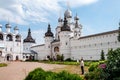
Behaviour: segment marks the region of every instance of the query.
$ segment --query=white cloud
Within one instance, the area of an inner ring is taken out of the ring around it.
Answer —
[[[46,31],[44,30],[35,30],[37,31],[33,31],[32,34],[34,39],[35,39],[37,44],[43,44],[44,42],[44,35]]]
[[[0,21],[7,21],[9,17],[10,24],[11,23],[15,23],[25,25],[29,25],[30,23],[34,23],[47,22],[47,23],[51,21],[48,18],[49,16],[54,15],[58,16],[59,12],[64,10],[65,9],[64,6],[68,7],[67,6],[67,2],[71,3],[70,4],[70,8],[71,8],[75,7],[74,8],[82,6],[91,4],[96,2],[99,0],[0,0]],[[44,42],[44,32],[45,34],[46,30],[34,30],[36,31],[32,31],[32,35],[35,40],[36,38],[36,42],[39,44]],[[25,37],[26,39],[27,33],[28,32],[21,32],[24,40]],[[92,30],[91,32],[93,32]]]
[[[69,2],[69,6],[72,7],[78,7],[91,4],[97,2],[99,0],[61,0],[59,1],[63,1],[66,6]]]
[[[71,2],[70,3],[70,7],[72,8],[73,7],[77,7],[90,4],[95,2],[99,0],[0,0],[0,20],[2,21],[6,21],[9,17],[10,22],[16,23],[19,24],[29,24],[30,21],[30,23],[33,22],[49,22],[50,20],[49,21],[48,16],[52,16],[50,15],[53,14],[58,15],[59,11],[63,10],[63,6],[60,4],[66,5],[67,1]]]

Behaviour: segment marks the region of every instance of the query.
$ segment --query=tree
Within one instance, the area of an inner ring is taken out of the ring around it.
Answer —
[[[105,60],[104,51],[102,49],[101,54],[101,60]]]
[[[108,80],[110,79],[113,80],[120,80],[120,75],[119,77],[120,71],[120,48],[119,48],[115,50],[111,49],[111,51],[110,49],[107,55],[107,69],[106,67],[108,74],[109,72],[109,76]]]

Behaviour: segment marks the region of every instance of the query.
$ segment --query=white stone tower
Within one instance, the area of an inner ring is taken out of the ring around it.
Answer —
[[[45,46],[46,54],[45,52],[46,57],[45,55],[44,58],[49,57],[47,56],[52,57],[51,44],[51,43],[54,39],[54,36],[52,32],[51,31],[50,24],[48,24],[48,29],[46,33],[45,34],[45,38],[44,36],[45,40]]]
[[[76,16],[74,18],[75,22],[74,26],[75,26],[73,30],[74,32],[74,38],[76,39],[80,38],[81,34],[82,25],[80,24],[79,23],[79,19],[76,13]]]
[[[71,54],[70,53],[70,42],[69,38],[70,40],[70,35],[71,31],[69,25],[68,27],[68,23],[65,15],[64,20],[64,22],[62,28],[61,26],[60,39],[60,54],[63,54],[64,55],[64,59],[70,58]]]
[[[23,56],[24,60],[29,60],[36,59],[36,57],[37,53],[35,56],[34,52],[31,52],[31,45],[32,47],[35,43],[35,39],[33,39],[31,33],[31,29],[29,27],[28,31],[28,35],[27,36],[23,41]]]

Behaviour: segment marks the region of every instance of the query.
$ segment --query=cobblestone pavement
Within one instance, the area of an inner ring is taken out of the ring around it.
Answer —
[[[0,67],[0,80],[24,80],[24,79],[28,74],[28,73],[36,68],[40,67],[45,70],[51,70],[57,68],[62,68],[66,66],[64,65],[51,64],[47,64],[35,62],[7,62],[8,66],[6,67]]]

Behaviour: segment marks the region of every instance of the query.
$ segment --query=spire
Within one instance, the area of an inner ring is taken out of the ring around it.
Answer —
[[[76,21],[75,24],[75,28],[78,28],[79,26],[78,21]]]
[[[71,2],[67,1],[67,9],[70,9],[70,3]]]
[[[26,38],[25,38],[23,42],[26,43],[24,42],[35,43],[35,40],[32,38],[31,33],[31,29],[29,27],[28,32],[28,34]]]
[[[68,7],[64,14],[64,17],[68,18],[72,18],[72,12],[70,11],[69,2],[67,2],[67,7]]]
[[[74,20],[79,20],[79,17],[77,16],[77,12],[76,15],[74,18]]]
[[[29,27],[28,32],[28,36],[31,36],[31,31]]]
[[[50,24],[48,24],[48,29],[46,33],[45,32],[45,37],[53,37],[53,33],[51,31]]]
[[[50,24],[48,24],[48,32],[51,32]]]
[[[79,17],[77,16],[77,12],[75,18],[74,16],[75,24],[75,28],[78,28],[79,26],[79,22],[78,24]]]
[[[64,23],[62,27],[61,26],[61,31],[70,31],[70,26],[69,28],[68,23],[66,17],[64,17]]]

